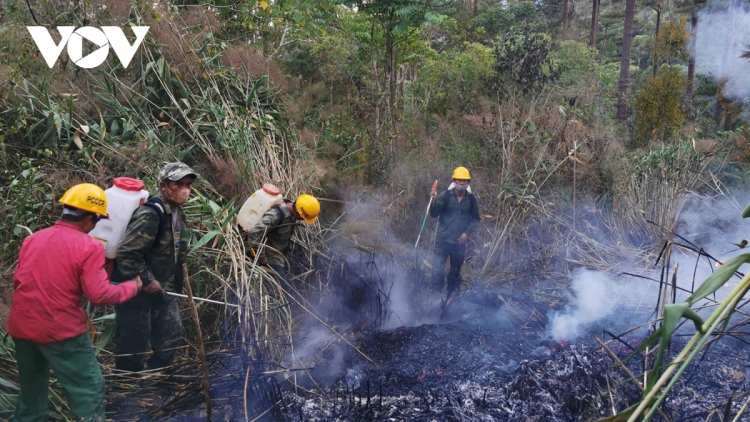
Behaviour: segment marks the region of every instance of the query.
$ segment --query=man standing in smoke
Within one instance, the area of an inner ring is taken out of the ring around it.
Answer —
[[[430,217],[438,217],[438,227],[434,252],[433,264],[432,287],[441,292],[445,283],[444,275],[445,261],[449,258],[450,266],[447,278],[448,289],[449,293],[459,286],[461,282],[460,271],[464,261],[469,237],[476,229],[480,220],[479,206],[476,197],[472,194],[470,186],[470,172],[464,167],[457,167],[453,173],[453,182],[446,191],[441,192],[438,196],[435,188],[431,192],[431,196],[435,199],[429,209]]]

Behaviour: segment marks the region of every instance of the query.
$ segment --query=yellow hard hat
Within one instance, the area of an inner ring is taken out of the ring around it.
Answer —
[[[469,171],[464,167],[457,167],[454,171],[452,177],[454,179],[465,180],[469,180],[471,179]]]
[[[295,202],[296,211],[300,214],[307,224],[313,224],[317,219],[318,215],[320,211],[320,204],[318,200],[314,197],[307,194],[303,194],[298,196]]]
[[[107,199],[103,190],[99,187],[93,184],[87,183],[74,185],[66,191],[58,202],[65,205],[81,210],[91,212],[103,217],[107,219]]]

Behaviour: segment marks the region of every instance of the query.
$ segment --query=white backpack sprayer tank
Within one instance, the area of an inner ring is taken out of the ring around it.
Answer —
[[[277,186],[270,184],[263,184],[262,188],[253,193],[244,203],[237,216],[237,223],[247,232],[254,226],[261,221],[264,214],[274,206],[281,204],[283,202],[283,198]]]
[[[144,189],[145,185],[141,180],[125,177],[118,177],[113,180],[113,186],[104,191],[107,198],[107,210],[109,219],[100,220],[96,226],[89,234],[102,242],[106,250],[105,254],[108,261],[115,258],[120,241],[124,236],[127,226],[134,211],[148,199],[150,193]]]

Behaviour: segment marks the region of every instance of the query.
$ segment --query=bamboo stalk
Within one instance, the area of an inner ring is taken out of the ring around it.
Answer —
[[[645,391],[644,387],[640,384],[638,382],[636,377],[608,346],[602,340],[595,336],[594,338],[600,345],[610,356],[624,371],[643,394]],[[665,414],[660,409],[656,409],[666,422],[670,421]]]
[[[208,422],[211,422],[212,417],[212,413],[210,393],[210,388],[208,374],[208,369],[199,318],[196,306],[194,301],[189,279],[188,274],[187,265],[183,263],[183,273],[184,285],[188,294],[190,307],[194,323],[197,331],[198,343],[198,347],[201,360],[203,379],[203,383],[206,407],[206,417]]]
[[[728,296],[734,299],[723,301],[704,324],[703,329],[704,334],[696,333],[656,382],[649,393],[643,399],[637,408],[627,422],[635,422],[652,400],[656,399],[652,406],[657,408],[668,392],[691,361],[695,355],[701,348],[721,320],[727,315],[727,311],[735,306],[744,295],[750,287],[750,274],[747,274],[738,284]],[[649,420],[654,410],[653,408],[646,416],[643,420]],[[664,384],[668,385],[662,392]],[[672,378],[668,384],[667,379]],[[674,371],[678,371],[673,377]],[[656,397],[660,392],[661,394],[658,398]],[[679,370],[677,365],[680,364]]]

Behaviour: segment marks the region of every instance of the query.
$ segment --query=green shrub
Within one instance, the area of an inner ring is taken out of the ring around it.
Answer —
[[[685,118],[681,105],[682,92],[686,85],[686,79],[681,76],[679,69],[675,68],[668,68],[658,75],[649,77],[644,86],[636,95],[632,104],[636,115],[636,130],[638,138],[643,140],[665,139],[671,137],[672,133],[681,125]]]
[[[580,81],[582,77],[589,74],[597,69],[597,50],[585,43],[572,40],[567,40],[560,43],[560,45],[549,54],[552,61],[558,63],[558,68],[560,72],[559,83],[562,87],[573,85]]]

